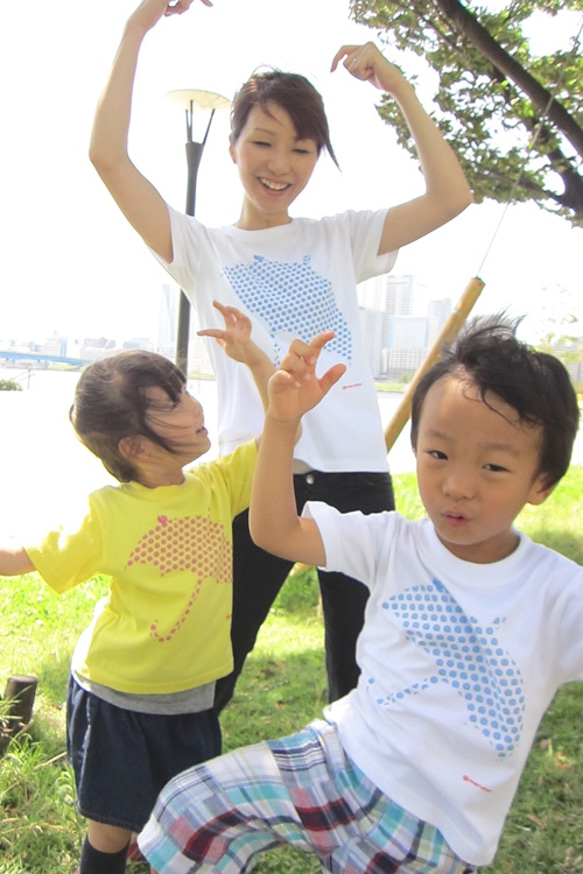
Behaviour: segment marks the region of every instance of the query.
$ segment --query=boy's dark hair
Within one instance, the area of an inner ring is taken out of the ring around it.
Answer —
[[[74,403],[70,411],[70,419],[81,442],[101,460],[108,471],[119,481],[128,482],[137,478],[137,472],[132,464],[120,453],[119,444],[124,437],[144,436],[171,452],[177,451],[154,431],[148,423],[148,413],[153,409],[147,395],[147,388],[158,387],[163,389],[173,402],[177,402],[187,381],[180,369],[168,359],[155,353],[139,350],[127,350],[97,361],[88,366],[82,374],[76,388]]]
[[[251,110],[256,106],[269,115],[269,103],[274,103],[286,111],[290,117],[299,139],[311,139],[316,142],[318,157],[324,147],[336,165],[338,164],[330,139],[329,128],[322,97],[307,78],[298,74],[283,72],[279,70],[268,70],[253,75],[248,81],[244,83],[234,97],[231,109],[231,143],[236,143],[247,121]]]
[[[546,487],[554,486],[564,475],[568,469],[579,422],[579,411],[577,397],[566,368],[556,357],[536,350],[517,338],[516,331],[521,319],[512,320],[502,314],[474,319],[468,323],[450,347],[443,350],[441,358],[420,380],[413,394],[411,417],[411,441],[414,451],[417,443],[419,421],[424,400],[430,388],[443,377],[458,373],[477,387],[484,403],[488,404],[488,394],[493,393],[516,411],[521,425],[542,427],[542,437],[538,473],[546,474]]]

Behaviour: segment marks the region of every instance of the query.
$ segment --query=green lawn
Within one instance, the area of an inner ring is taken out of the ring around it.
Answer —
[[[35,673],[40,677],[31,739],[12,745],[0,761],[0,797],[2,805],[0,828],[0,874],[70,874],[75,868],[85,824],[74,813],[74,786],[64,754],[64,694],[72,648],[105,584],[97,579],[59,598],[34,575],[18,580],[5,580],[0,586],[0,613],[2,620],[1,674],[4,678],[13,673]],[[583,687],[574,684],[560,690],[541,725],[493,867],[487,870],[493,874],[583,874]],[[322,625],[318,607],[317,585],[312,569],[299,569],[285,586],[261,632],[257,647],[249,658],[235,698],[222,716],[225,749],[292,732],[320,713],[327,697],[322,652]],[[583,468],[573,468],[545,506],[524,510],[518,524],[533,537],[583,563]],[[284,850],[265,855],[254,870],[262,874],[307,874],[320,870],[314,859]],[[412,518],[421,512],[413,475],[394,477],[399,509]],[[131,865],[134,874],[148,871],[144,865]]]

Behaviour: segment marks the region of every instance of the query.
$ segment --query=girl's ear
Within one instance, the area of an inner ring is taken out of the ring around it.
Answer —
[[[233,163],[237,164],[236,148],[236,144],[232,139],[230,136],[229,141],[229,153]]]
[[[119,441],[118,448],[120,453],[126,461],[133,463],[140,460],[145,451],[145,447],[144,442],[141,436],[137,435],[138,436],[124,437]]]

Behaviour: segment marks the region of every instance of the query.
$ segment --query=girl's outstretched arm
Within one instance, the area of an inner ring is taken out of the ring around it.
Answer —
[[[213,337],[229,357],[249,367],[260,396],[265,411],[268,405],[267,384],[274,371],[273,363],[263,350],[252,340],[252,322],[248,316],[234,307],[223,305],[217,301],[213,301],[213,306],[222,314],[225,324],[224,329],[213,328],[198,330],[197,335]]]
[[[260,547],[281,557],[314,565],[322,565],[325,561],[325,553],[318,528],[312,520],[298,517],[293,487],[292,464],[296,433],[303,414],[317,405],[347,369],[340,363],[331,368],[320,378],[316,377],[315,368],[321,349],[334,335],[332,331],[317,335],[309,345],[295,339],[280,367],[271,378],[268,385],[269,401],[253,483],[249,519],[251,536]]]
[[[28,556],[25,550],[21,547],[16,547],[7,546],[5,547],[0,547],[0,576],[15,576],[35,571],[35,567]]]
[[[166,203],[154,186],[140,173],[129,158],[127,146],[133,89],[138,58],[144,37],[162,18],[187,11],[193,0],[182,0],[170,3],[166,0],[143,0],[129,18],[125,26],[121,42],[113,64],[109,78],[98,104],[94,120],[89,153],[90,159],[124,215],[148,245],[164,260],[171,261],[173,256],[169,215]],[[200,0],[207,6],[213,5],[209,0]]]
[[[376,87],[392,96],[397,102],[404,116],[415,143],[425,180],[426,189],[424,194],[390,209],[387,215],[379,249],[379,255],[394,250],[425,235],[455,217],[472,202],[472,193],[458,160],[437,126],[422,107],[413,88],[398,69],[385,58],[374,44],[368,43],[362,46],[348,45],[342,46],[334,57],[331,70],[335,70],[341,61],[346,69],[356,78],[368,81]]]

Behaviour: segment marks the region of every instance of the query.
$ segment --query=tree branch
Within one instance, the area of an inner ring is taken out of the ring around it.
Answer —
[[[469,11],[457,0],[434,0],[437,6],[467,39],[505,76],[516,84],[521,91],[526,94],[536,107],[547,116],[573,146],[578,154],[583,158],[583,130],[565,108],[553,98],[549,91],[527,72],[522,65],[513,59]]]

